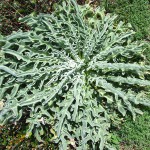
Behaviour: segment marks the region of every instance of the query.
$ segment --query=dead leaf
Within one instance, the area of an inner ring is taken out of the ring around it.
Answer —
[[[0,110],[2,110],[4,106],[4,102],[2,101],[0,101]]]

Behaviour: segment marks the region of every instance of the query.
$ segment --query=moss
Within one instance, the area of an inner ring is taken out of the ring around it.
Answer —
[[[107,10],[107,12],[109,12],[118,14],[118,20],[124,20],[126,22],[130,22],[132,25],[134,29],[137,33],[135,35],[135,39],[140,39],[145,38],[150,39],[150,9],[149,0],[107,0],[107,5],[105,5]]]
[[[150,146],[150,142],[149,144],[150,138],[150,109],[146,108],[143,115],[142,116],[138,116],[134,122],[130,116],[127,116],[125,121],[120,127],[120,129],[118,129],[112,134],[111,143],[113,143],[116,147],[118,150],[122,149],[127,150],[134,150],[132,149],[141,150],[149,150]],[[144,107],[143,109],[145,109]]]

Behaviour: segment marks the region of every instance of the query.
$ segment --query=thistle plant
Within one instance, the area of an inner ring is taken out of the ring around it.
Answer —
[[[56,6],[56,10],[51,14],[41,14],[37,16],[28,16],[20,20],[26,23],[31,27],[31,31],[23,32],[20,30],[0,39],[0,94],[1,106],[0,119],[1,125],[12,122],[18,122],[25,114],[29,127],[26,136],[29,137],[32,133],[40,142],[44,133],[44,128],[46,125],[50,126],[50,132],[54,137],[50,140],[59,144],[59,149],[65,150],[70,147],[78,150],[93,149],[111,149],[111,146],[107,142],[110,136],[109,130],[112,118],[118,113],[123,116],[129,111],[135,119],[137,113],[142,113],[138,108],[139,104],[150,106],[150,102],[145,97],[141,87],[150,85],[150,81],[146,80],[150,67],[144,64],[144,58],[142,55],[143,47],[143,43],[132,42],[132,35],[134,34],[129,25],[124,25],[122,21],[118,24],[115,24],[116,15],[105,14],[105,11],[101,8],[92,9],[89,5],[81,6],[77,5],[76,0],[67,0]]]

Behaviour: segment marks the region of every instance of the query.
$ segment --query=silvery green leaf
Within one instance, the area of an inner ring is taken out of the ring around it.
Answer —
[[[68,150],[71,146],[76,150],[96,149],[100,150],[107,149],[112,149],[108,142],[110,135],[109,130],[111,125],[111,121],[115,121],[118,112],[124,117],[129,111],[135,120],[136,114],[143,114],[136,106],[141,105],[150,106],[150,102],[143,92],[139,87],[150,86],[149,76],[150,66],[145,64],[145,58],[143,57],[144,41],[134,42],[131,37],[134,33],[124,22],[116,23],[117,16],[106,13],[104,9],[99,7],[94,9],[88,4],[83,6],[77,5],[76,0],[65,0],[56,5],[55,10],[50,14],[40,14],[36,16],[32,14],[21,19],[21,21],[27,24],[31,30],[25,32],[20,30],[12,33],[11,35],[0,37],[0,120],[0,124],[4,125],[10,122],[20,121],[25,113],[28,116],[26,120],[28,128],[25,136],[29,137],[33,134],[39,141],[43,142],[41,137],[45,134],[45,129],[48,125],[52,136],[51,141],[58,145],[59,150]]]

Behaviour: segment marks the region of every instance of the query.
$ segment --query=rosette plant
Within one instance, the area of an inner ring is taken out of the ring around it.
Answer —
[[[80,150],[91,149],[111,149],[111,146],[107,142],[110,135],[109,130],[111,124],[112,118],[114,119],[116,113],[125,116],[127,111],[131,113],[134,120],[137,113],[142,113],[138,108],[139,104],[150,106],[149,101],[144,97],[143,86],[150,86],[150,81],[145,80],[149,73],[150,67],[144,64],[144,57],[141,55],[143,50],[143,43],[132,42],[132,36],[134,33],[128,25],[124,25],[121,21],[119,24],[115,24],[116,15],[105,14],[105,11],[101,8],[92,9],[89,5],[81,6],[77,5],[76,0],[67,0],[56,6],[56,10],[51,14],[41,14],[37,16],[28,16],[20,20],[26,23],[31,27],[30,31],[24,32],[20,30],[0,39],[0,94],[1,106],[0,119],[1,125],[12,122],[17,122],[25,115],[29,127],[27,131],[27,137],[33,134],[40,141],[42,141],[42,137],[45,133],[44,127],[48,125],[50,128],[50,132],[53,136],[52,141],[58,143],[60,150],[67,150],[69,147]]]

